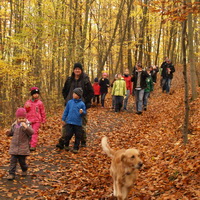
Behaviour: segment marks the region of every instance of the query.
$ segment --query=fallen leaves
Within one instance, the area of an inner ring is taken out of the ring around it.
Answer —
[[[152,199],[161,200],[166,199],[195,200],[200,198],[200,155],[199,157],[200,148],[199,129],[200,131],[199,112],[200,97],[191,103],[191,109],[190,128],[193,135],[189,135],[189,143],[185,146],[183,145],[181,129],[183,121],[183,90],[177,88],[172,95],[162,94],[157,85],[157,90],[152,94],[149,103],[148,110],[140,116],[134,114],[134,101],[132,96],[129,101],[129,111],[116,114],[110,109],[92,108],[88,111],[88,147],[80,149],[80,153],[76,154],[62,150],[57,150],[55,146],[61,134],[61,122],[62,108],[58,111],[57,115],[51,117],[39,132],[39,145],[36,152],[32,152],[28,158],[29,170],[28,176],[24,179],[20,175],[21,172],[19,166],[16,178],[13,182],[7,182],[6,177],[8,169],[10,156],[8,154],[9,140],[2,130],[0,136],[0,142],[2,146],[0,150],[0,161],[1,165],[0,170],[0,198],[13,199],[19,200],[24,199],[67,200],[66,199],[79,200],[112,199],[112,180],[109,174],[110,160],[102,151],[100,143],[102,135],[106,135],[109,139],[110,144],[112,148],[117,149],[135,147],[140,150],[142,158],[144,162],[144,166],[140,173],[139,178],[131,192],[129,198],[135,200],[148,200]],[[107,108],[111,101],[111,97],[107,95]]]

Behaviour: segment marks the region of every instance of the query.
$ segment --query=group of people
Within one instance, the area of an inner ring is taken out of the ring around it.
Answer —
[[[62,134],[56,147],[60,149],[64,149],[67,151],[71,150],[69,146],[70,141],[73,135],[75,135],[75,140],[72,151],[74,153],[78,153],[80,147],[87,147],[86,139],[87,109],[91,108],[91,103],[96,104],[100,104],[100,96],[101,98],[101,107],[105,108],[105,99],[108,92],[108,88],[112,87],[112,105],[115,112],[120,112],[122,108],[127,111],[128,100],[130,95],[134,93],[136,106],[136,114],[142,114],[142,111],[147,109],[147,104],[150,93],[153,89],[153,85],[155,84],[158,71],[158,67],[149,67],[145,71],[139,62],[134,68],[132,74],[130,74],[128,69],[125,70],[123,75],[120,73],[116,74],[114,79],[110,85],[107,73],[103,73],[101,79],[95,78],[93,84],[91,84],[89,77],[83,70],[83,66],[79,63],[75,63],[74,65],[72,74],[67,79],[64,85],[62,92],[65,103],[65,108],[62,117],[63,124],[62,127]],[[22,170],[22,176],[26,176],[28,167],[26,163],[26,158],[30,153],[30,151],[35,151],[38,141],[38,131],[42,123],[45,123],[46,119],[44,105],[39,98],[40,92],[39,88],[35,87],[31,87],[31,97],[25,104],[23,108],[18,108],[16,112],[16,121],[12,124],[11,128],[7,133],[8,136],[13,136],[11,142],[9,152],[11,156],[9,171],[8,180],[13,180],[15,176],[17,161],[20,165]],[[175,69],[170,60],[166,58],[165,62],[161,65],[162,87],[163,92],[169,93],[170,89],[171,80],[175,71]]]

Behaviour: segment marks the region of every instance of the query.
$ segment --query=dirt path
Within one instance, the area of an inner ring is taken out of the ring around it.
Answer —
[[[199,144],[197,140],[186,148],[182,147],[182,141],[180,129],[183,117],[183,89],[176,82],[176,89],[174,86],[172,95],[162,94],[158,84],[149,101],[148,110],[141,115],[136,115],[134,109],[134,97],[130,98],[128,110],[120,113],[114,113],[111,108],[111,97],[107,96],[106,108],[95,107],[90,109],[88,114],[89,118],[88,125],[88,142],[86,148],[81,148],[79,154],[75,154],[62,150],[58,150],[54,147],[60,135],[60,131],[61,123],[60,118],[63,111],[58,111],[57,115],[49,118],[45,126],[40,132],[39,145],[36,152],[31,153],[28,159],[29,167],[29,172],[26,178],[21,178],[19,167],[16,179],[13,181],[7,181],[6,176],[8,170],[9,162],[8,148],[9,144],[8,138],[1,134],[1,141],[5,141],[1,150],[0,183],[0,199],[5,199],[9,200],[14,199],[18,200],[23,199],[47,199],[54,200],[74,199],[78,200],[91,199],[108,199],[112,192],[112,181],[109,172],[110,159],[101,151],[100,140],[103,135],[107,136],[112,147],[117,149],[135,147],[141,151],[144,163],[144,167],[136,184],[130,195],[130,199],[197,199],[198,195],[199,187],[197,183],[198,170],[188,171],[189,167],[183,166],[187,162],[193,163],[190,167],[194,167],[197,163],[198,153],[199,149],[193,147]],[[192,150],[191,156],[185,153]],[[195,141],[196,136],[192,136]],[[184,179],[187,183],[185,186]]]

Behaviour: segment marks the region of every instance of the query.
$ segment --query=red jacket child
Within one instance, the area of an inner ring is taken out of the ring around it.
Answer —
[[[94,81],[93,85],[94,95],[100,95],[100,86],[98,82],[98,78],[95,78]]]
[[[97,100],[97,104],[99,104],[100,89],[100,86],[98,82],[98,78],[95,78],[94,81],[93,86],[92,84],[94,92],[93,102],[94,104]]]

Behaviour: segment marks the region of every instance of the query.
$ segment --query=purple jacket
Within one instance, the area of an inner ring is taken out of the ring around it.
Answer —
[[[27,119],[32,123],[44,123],[46,121],[46,117],[44,105],[41,100],[37,99],[33,101],[31,99],[29,100],[25,103],[25,106],[24,106],[27,112]]]
[[[26,124],[29,126],[25,129],[24,127],[17,124],[17,121],[15,121],[12,125],[10,132],[9,131],[8,136],[12,136],[11,145],[10,144],[9,154],[14,155],[29,155],[30,153],[30,149],[29,145],[31,137],[34,132],[30,125],[30,124],[27,120]]]

